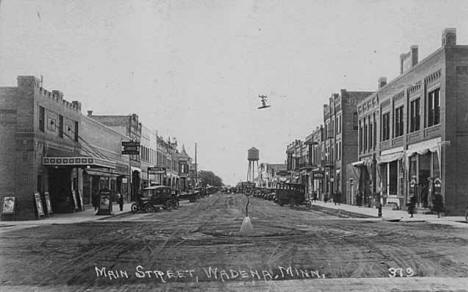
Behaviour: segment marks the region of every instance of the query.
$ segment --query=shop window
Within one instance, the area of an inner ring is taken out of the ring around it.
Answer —
[[[438,152],[434,152],[432,153],[433,165],[433,177],[437,177],[440,178],[440,167],[439,163]]]
[[[42,132],[46,131],[45,130],[45,108],[41,106],[39,106],[39,130]]]
[[[420,130],[420,99],[418,98],[410,102],[410,132],[412,132]]]
[[[440,98],[439,94],[440,92],[440,88],[438,88],[434,90],[430,92],[429,91],[427,102],[428,100],[427,113],[427,125],[428,127],[439,124],[440,122]]]
[[[383,194],[387,194],[388,179],[387,176],[387,164],[381,164],[380,166],[381,178],[382,188],[382,192]]]
[[[394,124],[394,129],[395,137],[398,137],[403,135],[403,106],[401,106],[396,109],[395,108],[394,119],[395,119]]]
[[[417,155],[414,155],[409,158],[409,177],[412,178],[417,176]]]
[[[394,195],[398,194],[397,193],[398,171],[398,163],[397,161],[393,161],[389,163],[389,194]]]

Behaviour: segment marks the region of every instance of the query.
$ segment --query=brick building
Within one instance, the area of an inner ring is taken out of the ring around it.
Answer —
[[[261,163],[259,166],[258,175],[259,173],[259,178],[258,182],[260,187],[269,188],[275,188],[278,183],[284,181],[283,177],[278,174],[286,171],[286,165],[283,163],[276,164],[268,163]]]
[[[307,136],[305,140],[305,144],[308,145],[308,149],[307,153],[309,157],[308,161],[309,171],[309,185],[308,189],[310,194],[316,193],[319,199],[323,199],[324,187],[324,170],[323,161],[324,157],[323,153],[324,143],[324,130],[323,126],[318,126],[311,134]]]
[[[80,152],[82,156],[89,156],[96,157],[109,162],[107,168],[95,168],[88,167],[84,169],[82,190],[83,198],[85,204],[91,204],[93,195],[99,194],[100,190],[105,189],[110,190],[112,194],[121,193],[126,201],[131,201],[130,192],[131,192],[130,179],[130,166],[129,155],[121,155],[122,146],[122,142],[131,140],[129,137],[111,128],[106,126],[98,121],[87,116],[82,115],[81,119]]]
[[[387,84],[382,84],[376,94],[363,101],[358,107],[360,124],[359,144],[359,164],[375,156],[376,164],[376,176],[373,188],[381,195],[383,203],[393,203],[404,209],[410,196],[416,196],[420,208],[430,208],[435,194],[439,193],[443,196],[447,214],[460,216],[468,205],[468,196],[465,191],[468,186],[468,171],[466,167],[468,160],[466,153],[468,146],[468,121],[467,117],[468,107],[468,46],[456,44],[456,29],[445,29],[442,35],[442,46],[423,60],[418,63],[418,50],[416,46],[411,47],[410,51],[400,56],[400,75]]]
[[[134,114],[128,115],[94,115],[92,111],[88,111],[87,118],[91,118],[110,128],[124,136],[129,137],[131,141],[141,142],[142,132],[142,125],[139,121],[138,115]],[[130,185],[130,200],[136,200],[136,194],[140,191],[142,184],[142,177],[147,177],[141,168],[141,160],[142,150],[140,147],[140,154],[136,155],[128,155],[130,160],[129,165],[131,170]]]
[[[346,167],[350,163],[356,161],[358,143],[357,139],[358,127],[358,121],[357,104],[366,97],[373,93],[372,92],[362,91],[348,91],[343,88],[339,94],[335,93],[329,99],[329,103],[324,106],[324,153],[323,166],[325,170],[324,175],[324,190],[328,197],[346,203],[350,203],[351,199]]]
[[[290,175],[288,182],[295,183],[300,183],[301,179],[300,174],[301,162],[304,158],[305,155],[304,150],[304,144],[302,140],[296,139],[287,146],[286,152],[287,156],[286,165],[286,169]]]
[[[2,213],[2,220],[34,219],[38,213],[36,202],[33,196],[36,192],[44,197],[47,192],[53,212],[69,212],[83,209],[82,197],[82,177],[83,167],[107,166],[107,161],[92,156],[82,157],[80,151],[81,111],[81,105],[78,101],[69,102],[63,99],[63,94],[59,91],[55,90],[51,92],[42,88],[40,80],[32,76],[18,76],[16,87],[0,87],[0,163],[0,194],[3,198],[8,196],[15,198],[14,214]]]

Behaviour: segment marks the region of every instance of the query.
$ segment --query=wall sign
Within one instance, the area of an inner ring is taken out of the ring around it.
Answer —
[[[48,215],[51,215],[53,212],[51,205],[50,197],[49,192],[45,192],[44,195],[44,197],[46,205],[46,210]]]
[[[78,210],[78,203],[75,190],[73,190],[71,191],[74,204],[74,210]]]
[[[34,195],[34,199],[36,207],[38,217],[45,216],[41,199],[41,197],[40,193],[35,193]]]
[[[98,213],[95,215],[111,215],[112,209],[111,195],[110,191],[106,190],[101,190],[99,194],[99,204]]]
[[[11,196],[7,197],[4,197],[3,202],[2,214],[14,214],[15,212],[15,197]]]

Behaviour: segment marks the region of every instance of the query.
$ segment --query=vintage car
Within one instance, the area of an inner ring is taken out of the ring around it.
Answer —
[[[202,196],[200,191],[196,189],[192,189],[185,192],[183,192],[179,195],[179,199],[182,200],[187,200],[191,202],[195,202],[197,200]]]
[[[303,184],[287,183],[279,183],[276,188],[276,198],[277,202],[281,207],[285,204],[289,204],[292,206],[299,204],[302,204],[306,202],[305,191],[305,187]]]
[[[166,209],[177,209],[179,206],[179,200],[177,195],[170,187],[166,186],[157,185],[144,188],[137,201],[131,205],[131,210],[134,214],[139,211],[149,212],[153,212],[161,208]]]

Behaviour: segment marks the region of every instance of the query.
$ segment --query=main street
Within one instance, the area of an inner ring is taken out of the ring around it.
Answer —
[[[386,222],[377,218],[315,207],[310,209],[281,207],[272,202],[251,197],[249,211],[255,232],[247,236],[238,233],[244,217],[246,198],[243,194],[223,194],[217,193],[193,203],[183,203],[179,209],[146,214],[124,214],[103,220],[71,224],[42,225],[3,232],[0,241],[0,282],[4,289],[21,291],[38,288],[45,290],[136,290],[149,288],[215,290],[227,289],[246,290],[302,290],[313,287],[326,290],[347,288],[351,290],[400,288],[405,289],[459,289],[467,284],[468,268],[468,229],[423,222]]]

